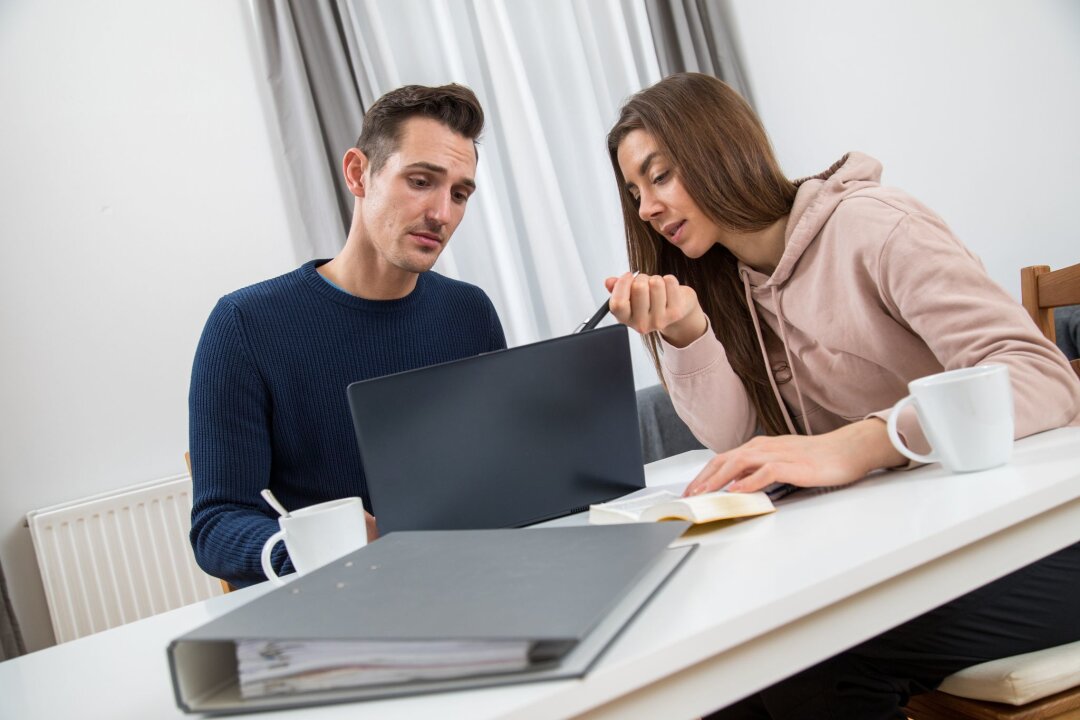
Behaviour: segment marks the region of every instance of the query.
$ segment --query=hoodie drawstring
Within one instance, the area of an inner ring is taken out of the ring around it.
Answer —
[[[809,417],[806,410],[804,398],[800,388],[794,363],[793,364],[785,329],[785,322],[782,313],[779,296],[776,287],[772,285],[771,292],[780,330],[781,340],[801,410],[805,434],[809,436],[813,435]]]
[[[790,433],[794,435],[798,433],[780,394],[773,374],[771,365],[765,348],[765,344],[759,321],[752,296],[748,276],[745,270],[740,270],[739,274],[743,283],[748,309],[751,316],[766,369],[766,373],[785,422]]]

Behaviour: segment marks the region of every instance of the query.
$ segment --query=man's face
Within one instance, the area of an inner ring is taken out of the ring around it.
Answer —
[[[403,124],[399,147],[377,172],[365,171],[365,191],[362,208],[364,237],[383,262],[406,272],[419,273],[430,270],[463,217],[468,199],[475,189],[476,154],[473,141],[457,133],[436,120],[422,117],[409,119]]]

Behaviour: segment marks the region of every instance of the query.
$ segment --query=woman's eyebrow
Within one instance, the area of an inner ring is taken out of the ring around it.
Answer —
[[[647,171],[649,167],[656,158],[660,154],[659,151],[653,151],[646,156],[640,165],[639,170],[639,174],[644,175]]]

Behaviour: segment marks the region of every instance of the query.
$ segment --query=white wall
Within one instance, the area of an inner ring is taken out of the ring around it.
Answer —
[[[181,472],[187,443],[187,388],[195,342],[214,301],[228,290],[293,269],[300,260],[294,256],[248,46],[243,2],[206,0],[167,3],[126,0],[106,3],[47,0],[4,0],[0,10],[0,221],[0,555],[30,649],[52,644],[52,634],[24,516],[27,510]]]
[[[229,290],[291,269],[301,261],[290,248],[291,206],[280,191],[273,142],[264,121],[241,0],[189,0],[183,3],[4,0],[0,7],[0,311],[0,554],[31,650],[51,644],[51,632],[24,516],[30,509],[182,471],[187,439],[186,397],[191,359],[201,326],[215,299]],[[745,57],[759,109],[790,175],[817,173],[850,148],[869,152],[885,162],[886,182],[905,188],[935,208],[985,260],[992,275],[1016,293],[1016,268],[1037,262],[1059,265],[1080,260],[1072,201],[1080,159],[1080,5],[1070,1],[859,0],[733,0]]]
[[[878,158],[884,165],[883,182],[906,190],[936,210],[968,246],[981,256],[991,276],[1019,298],[1019,267],[1032,264],[1064,265],[1080,261],[1080,239],[1075,212],[1080,166],[1080,4],[1072,0],[909,0],[901,3],[888,0],[732,0],[732,5],[756,104],[787,174],[794,177],[821,172],[848,150],[861,150]]]

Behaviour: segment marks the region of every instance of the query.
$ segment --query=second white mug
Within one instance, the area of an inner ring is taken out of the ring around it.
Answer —
[[[890,412],[887,426],[890,439],[897,450],[910,459],[925,463],[940,461],[945,468],[953,472],[969,472],[992,468],[1008,462],[1011,457],[1014,439],[1014,416],[1013,399],[1007,365],[990,364],[949,371],[914,380],[908,384],[910,395],[899,401]],[[914,405],[920,425],[932,449],[929,454],[924,455],[910,451],[899,437],[897,422],[900,412],[909,404]]]
[[[313,505],[291,512],[289,517],[279,517],[280,530],[272,535],[263,546],[261,557],[262,568],[267,577],[278,586],[286,582],[275,573],[271,563],[272,550],[279,541],[284,541],[293,565],[298,575],[311,571],[364,546],[367,541],[365,514],[361,499],[356,496]]]

